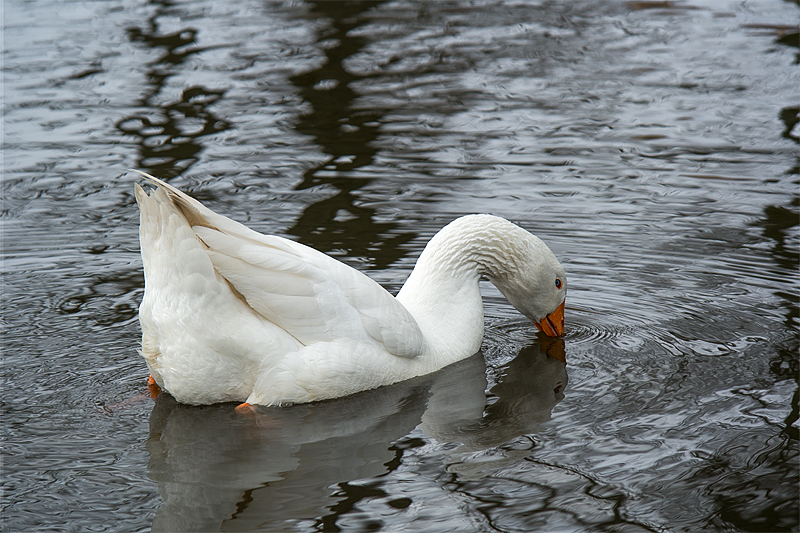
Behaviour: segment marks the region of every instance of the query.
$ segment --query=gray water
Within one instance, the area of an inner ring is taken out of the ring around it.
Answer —
[[[170,531],[601,532],[798,531],[798,179],[800,83],[797,3],[778,0],[658,2],[519,1],[429,2],[175,1],[5,2],[4,65],[2,531]],[[486,332],[482,353],[431,376],[330,402],[261,410],[255,418],[237,416],[232,405],[189,407],[147,393],[136,312],[144,290],[130,167],[148,171],[195,195],[211,208],[260,230],[312,245],[365,272],[393,292],[399,289],[429,237],[457,215],[483,211],[510,218],[548,242],[567,270],[570,285],[565,339],[545,339],[486,284]]]

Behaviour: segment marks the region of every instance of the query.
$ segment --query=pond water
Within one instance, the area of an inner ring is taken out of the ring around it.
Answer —
[[[480,0],[470,2],[93,1],[5,2],[3,241],[3,531],[115,531],[658,532],[798,531],[798,217],[800,77],[796,3],[778,0],[625,2]],[[149,398],[136,311],[144,289],[130,167],[153,173],[252,228],[306,243],[366,272],[392,292],[399,289],[429,237],[457,215],[484,211],[512,219],[550,244],[571,280],[564,339],[546,340],[487,283],[485,340],[481,353],[433,375],[330,402],[264,410],[254,417],[236,416],[231,405],[186,408],[165,395]]]

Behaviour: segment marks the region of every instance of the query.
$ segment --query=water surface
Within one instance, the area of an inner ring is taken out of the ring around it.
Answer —
[[[3,240],[3,531],[559,531],[798,531],[798,163],[800,82],[795,3],[772,0],[748,2],[388,2],[43,2],[5,4]],[[398,291],[428,239],[455,216],[484,211],[509,218],[545,240],[564,264],[570,281],[565,339],[544,339],[487,284],[484,288],[487,327],[482,353],[431,376],[343,399],[237,416],[232,405],[189,407],[147,395],[136,310],[144,289],[131,167],[169,180],[215,209],[254,228],[309,244],[367,273],[391,291]]]

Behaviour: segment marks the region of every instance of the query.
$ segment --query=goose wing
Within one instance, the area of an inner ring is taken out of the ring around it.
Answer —
[[[344,338],[381,343],[390,354],[413,359],[423,351],[423,336],[416,321],[403,305],[377,283],[360,272],[314,249],[279,237],[260,234],[235,221],[213,212],[194,199],[163,181],[140,172],[143,176],[165,190],[172,200],[181,210],[197,236],[207,248],[206,252],[215,268],[230,284],[254,311],[276,324],[305,345]]]

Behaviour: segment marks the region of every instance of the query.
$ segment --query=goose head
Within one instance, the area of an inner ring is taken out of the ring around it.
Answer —
[[[524,239],[518,243],[516,268],[507,270],[504,275],[496,279],[489,276],[490,280],[519,312],[534,322],[539,330],[552,337],[563,336],[565,327],[564,313],[567,284],[565,271],[549,248],[539,239],[525,231]]]
[[[567,281],[565,272],[555,255],[542,240],[523,229],[509,222],[504,221],[508,226],[503,228],[505,237],[495,253],[502,268],[488,268],[485,275],[517,310],[534,322],[539,330],[552,337],[564,335],[564,312],[567,287]]]

